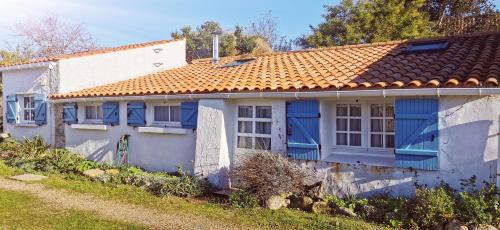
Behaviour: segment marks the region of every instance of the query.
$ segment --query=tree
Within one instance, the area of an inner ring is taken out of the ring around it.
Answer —
[[[274,46],[276,42],[278,37],[277,32],[277,28],[278,23],[277,18],[273,17],[271,11],[267,11],[269,12],[263,14],[256,22],[251,23],[249,30],[249,34],[263,38],[272,48]]]
[[[20,38],[17,44],[13,46],[9,44],[10,47],[16,47],[10,51],[21,57],[34,58],[38,58],[84,51],[97,48],[92,35],[86,31],[85,25],[81,24],[72,24],[61,22],[57,15],[50,15],[37,20],[29,20],[16,23],[12,28],[13,32]]]
[[[364,43],[425,37],[433,34],[429,29],[429,21],[425,14],[421,14],[419,11],[424,4],[424,0],[409,0],[405,1],[393,0],[376,0],[360,1],[355,3],[351,0],[343,0],[339,5],[331,6],[325,6],[327,13],[323,16],[325,21],[316,26],[310,26],[313,34],[300,36],[297,40],[297,44],[305,48],[314,47],[325,47],[339,45]]]
[[[487,31],[500,29],[500,14],[498,10],[495,10],[494,4],[488,0],[427,0],[423,8],[423,12],[427,13],[432,23],[432,29],[438,33],[447,34],[457,34],[470,33],[478,31]]]

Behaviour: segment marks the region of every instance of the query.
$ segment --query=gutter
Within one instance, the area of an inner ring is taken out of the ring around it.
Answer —
[[[42,62],[26,64],[17,65],[2,67],[0,67],[0,72],[6,71],[19,70],[24,69],[28,69],[44,67],[49,67],[49,68],[54,65],[55,65],[55,62],[51,61],[45,61],[47,62]]]
[[[426,88],[424,89],[393,89],[371,90],[334,91],[306,92],[262,92],[240,93],[219,93],[197,94],[158,95],[132,96],[118,96],[96,97],[57,99],[50,99],[50,102],[55,104],[59,103],[70,102],[97,101],[127,101],[162,100],[171,100],[186,99],[190,100],[201,99],[234,99],[257,98],[293,98],[297,99],[318,98],[332,98],[355,97],[380,97],[403,96],[461,96],[472,96],[500,95],[500,88]]]

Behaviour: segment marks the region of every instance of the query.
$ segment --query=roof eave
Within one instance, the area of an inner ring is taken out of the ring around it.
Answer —
[[[16,70],[30,69],[37,68],[48,67],[48,68],[55,65],[55,61],[58,61],[56,60],[54,61],[49,61],[33,63],[26,64],[14,65],[2,67],[0,67],[0,72]]]

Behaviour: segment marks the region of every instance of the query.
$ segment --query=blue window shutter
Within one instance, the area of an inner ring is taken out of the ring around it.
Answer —
[[[47,122],[46,114],[47,112],[47,105],[45,95],[41,94],[37,94],[34,99],[35,105],[35,117],[34,119],[36,124],[39,125],[45,125]]]
[[[77,113],[78,107],[76,103],[74,102],[70,102],[72,103],[64,103],[63,108],[63,121],[67,124],[71,124],[78,123]]]
[[[129,102],[127,105],[127,124],[131,126],[144,126],[146,125],[145,112],[146,107],[144,102]]]
[[[296,101],[291,101],[287,102],[287,152],[288,156],[296,159],[307,160],[320,160],[320,146],[319,123],[319,101],[315,100],[298,100]]]
[[[397,99],[395,106],[395,138],[396,146],[395,151],[396,167],[419,169],[426,170],[438,170],[438,150],[439,146],[438,135],[438,101],[434,99]]]
[[[181,105],[181,112],[182,110],[181,119],[181,124],[183,128],[196,128],[197,124],[198,106],[198,102],[182,102]]]
[[[104,102],[102,106],[103,114],[103,123],[105,124],[114,125],[118,125],[119,123],[119,103],[117,102]]]
[[[17,113],[17,96],[15,95],[7,95],[6,98],[7,103],[6,114],[6,119],[8,123],[16,123]]]

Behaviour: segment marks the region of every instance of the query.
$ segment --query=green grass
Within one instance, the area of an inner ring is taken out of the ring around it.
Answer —
[[[364,222],[361,220],[336,216],[320,215],[294,210],[284,209],[274,211],[262,208],[248,209],[238,209],[218,204],[214,204],[198,200],[173,197],[166,197],[162,198],[154,196],[139,188],[127,185],[112,185],[92,182],[83,177],[77,176],[71,179],[67,179],[60,175],[52,175],[47,179],[39,182],[50,188],[57,188],[76,193],[90,194],[102,198],[140,205],[147,208],[153,208],[165,212],[196,216],[204,216],[214,220],[217,220],[232,226],[244,228],[288,229],[380,229],[384,227]],[[0,161],[0,175],[12,175],[14,169],[8,167]]]
[[[0,189],[0,227],[8,229],[139,229],[139,227],[128,224],[117,222],[104,220],[91,213],[72,210],[57,209],[49,206],[36,198],[26,193],[8,191]]]

